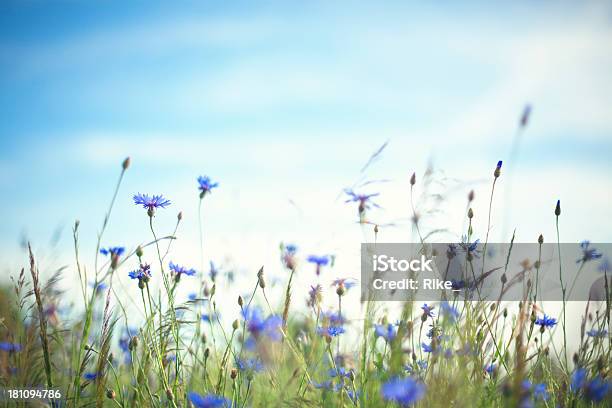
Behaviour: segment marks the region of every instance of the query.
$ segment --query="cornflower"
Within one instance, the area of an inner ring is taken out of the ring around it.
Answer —
[[[316,275],[319,276],[321,272],[321,268],[328,265],[329,263],[329,257],[325,255],[323,256],[311,255],[307,258],[307,262],[315,264],[316,268]]]
[[[402,377],[394,377],[382,385],[381,392],[382,397],[386,400],[394,402],[403,407],[411,406],[424,397],[426,390],[426,386],[422,383],[417,381],[410,377],[400,378]]]
[[[207,176],[199,176],[197,180],[198,182],[198,188],[200,191],[200,198],[203,198],[204,196],[212,191],[212,189],[218,187],[219,183],[217,182],[212,182],[212,180]]]
[[[172,263],[174,262],[169,262],[169,267],[171,271],[175,274],[175,281],[178,282],[180,281],[181,275],[191,276],[195,275],[196,271],[192,268],[188,268],[177,264]]]
[[[165,208],[171,204],[170,200],[165,199],[162,195],[154,195],[150,197],[148,194],[144,194],[138,193],[133,196],[133,200],[136,205],[141,205],[147,210],[147,214],[151,217],[153,216],[157,208]]]

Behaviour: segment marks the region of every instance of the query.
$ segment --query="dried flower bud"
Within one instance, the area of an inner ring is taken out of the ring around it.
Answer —
[[[126,157],[122,163],[122,168],[124,171],[128,169],[131,161],[129,156],[127,159]]]
[[[232,380],[236,379],[238,372],[236,368],[232,368],[230,375],[230,376]]]
[[[557,217],[560,216],[561,213],[560,200],[557,200],[557,203],[555,209],[555,214]]]
[[[541,233],[538,238],[538,242],[540,245],[543,244],[544,240],[543,236]]]
[[[411,186],[414,186],[416,182],[416,175],[417,174],[413,173],[410,179],[410,182]]]

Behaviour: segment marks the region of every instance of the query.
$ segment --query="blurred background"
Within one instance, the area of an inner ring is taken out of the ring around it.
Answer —
[[[197,175],[207,175],[221,184],[203,202],[205,258],[234,273],[237,292],[253,285],[259,266],[286,281],[279,259],[279,242],[297,243],[301,254],[336,254],[335,268],[323,272],[322,280],[359,275],[359,242],[374,240],[372,226],[358,224],[357,203],[346,203],[342,190],[372,180],[358,192],[381,193],[367,219],[381,225],[378,241],[401,242],[417,240],[411,221],[409,178],[416,171],[415,200],[423,232],[445,229],[431,239],[456,241],[464,231],[468,191],[474,189],[475,237],[485,238],[492,171],[499,159],[504,162],[493,205],[491,241],[509,241],[515,228],[517,242],[535,242],[541,232],[547,242],[555,241],[554,207],[558,198],[562,201],[561,241],[611,242],[612,160],[612,4],[608,2],[517,2],[493,5],[487,2],[451,3],[264,2],[141,4],[118,2],[6,2],[0,4],[0,188],[3,194],[3,216],[0,225],[0,268],[4,282],[28,262],[22,244],[31,241],[44,271],[67,265],[65,284],[76,288],[71,230],[75,218],[81,221],[82,262],[92,264],[95,242],[124,157],[132,158],[102,245],[132,248],[151,239],[146,211],[132,204],[133,193],[164,194],[173,204],[157,213],[155,223],[160,235],[171,233],[179,210],[185,215],[169,259],[202,270],[199,248]],[[304,289],[314,282],[313,265],[302,263],[298,279]],[[529,124],[519,133],[519,121],[526,104],[532,107]],[[434,180],[425,194],[422,180],[428,167]],[[386,146],[364,171],[368,158],[387,142]],[[122,283],[137,291],[125,275],[135,264],[123,271]]]

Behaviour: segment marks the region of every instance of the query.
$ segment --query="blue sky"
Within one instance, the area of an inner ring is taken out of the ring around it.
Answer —
[[[304,252],[337,253],[342,274],[353,274],[360,241],[372,235],[355,224],[355,209],[344,204],[337,194],[360,177],[360,169],[373,151],[389,140],[381,159],[368,170],[367,178],[391,180],[368,188],[379,192],[382,208],[371,215],[378,223],[394,222],[398,227],[385,229],[383,240],[400,241],[415,239],[409,224],[408,177],[415,170],[420,180],[428,162],[433,161],[445,199],[439,211],[423,219],[424,228],[447,227],[446,239],[457,239],[461,232],[466,191],[474,187],[477,234],[484,235],[490,176],[497,160],[504,160],[504,175],[496,197],[492,238],[498,240],[508,239],[508,231],[516,226],[518,241],[533,241],[540,232],[552,239],[555,230],[552,212],[557,198],[564,203],[563,240],[611,241],[612,159],[612,6],[605,2],[519,2],[495,6],[485,3],[426,5],[422,3],[282,2],[220,4],[128,4],[116,2],[52,2],[3,2],[0,9],[0,185],[4,195],[0,254],[11,272],[25,260],[17,245],[24,233],[42,253],[57,227],[64,226],[53,264],[71,263],[70,225],[76,217],[81,220],[83,245],[91,247],[123,158],[131,155],[133,164],[123,185],[105,244],[133,246],[148,239],[145,215],[129,201],[135,192],[165,193],[174,205],[156,217],[160,230],[169,231],[179,210],[185,212],[185,224],[175,257],[190,263],[198,262],[196,176],[207,173],[222,185],[205,203],[207,256],[246,271],[277,261],[277,245],[281,240],[298,242]],[[518,119],[525,103],[533,104],[533,118],[522,139],[516,163],[508,162]]]

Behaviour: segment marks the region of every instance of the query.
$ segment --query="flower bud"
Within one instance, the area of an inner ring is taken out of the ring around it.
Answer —
[[[177,215],[178,222],[179,221],[181,221],[183,217],[183,214],[181,210]]]
[[[541,233],[538,238],[538,242],[541,246],[543,244],[544,240],[543,236]]]
[[[204,332],[201,336],[201,340],[202,344],[206,344],[207,340],[206,334]]]
[[[379,232],[379,228],[377,224],[374,226],[374,233],[377,234]]]
[[[336,290],[336,294],[339,296],[343,296],[344,295],[346,290],[345,291],[345,286],[343,284],[339,284]]]
[[[231,379],[234,380],[237,376],[238,372],[236,368],[232,368],[230,375]]]
[[[143,256],[143,250],[141,246],[138,246],[135,253],[136,253],[137,257],[140,258]]]
[[[238,298],[238,305],[242,308],[244,304],[244,302],[242,296],[239,295]]]
[[[167,390],[166,388],[166,395],[169,401],[172,401],[174,396],[173,395],[172,391],[169,387]]]
[[[139,341],[138,337],[136,336],[132,336],[128,344],[128,347],[130,351],[131,351],[137,348]]]
[[[122,168],[124,171],[128,169],[131,161],[130,158],[131,157],[126,157],[122,163]]]
[[[145,281],[143,279],[139,279],[138,284],[139,289],[143,290],[145,287]]]
[[[113,400],[116,398],[116,394],[114,390],[110,389],[107,389],[106,394],[107,398]]]
[[[204,356],[206,360],[209,357],[210,353],[210,349],[207,347],[204,352]]]
[[[233,330],[237,330],[239,326],[239,322],[237,318],[236,320],[233,321],[232,326]]]
[[[501,278],[501,282],[504,286],[507,282],[507,277],[505,273],[503,274],[502,274]]]
[[[470,190],[470,192],[468,194],[468,202],[472,202],[473,201],[475,197],[475,193],[474,190]]]
[[[262,273],[262,276],[259,277],[259,286],[263,289],[265,289],[266,283],[265,285],[265,281]]]
[[[413,173],[410,179],[410,182],[411,186],[414,186],[416,182],[416,177],[415,173]]]
[[[497,178],[500,176],[502,164],[502,160],[498,161],[497,165],[494,172],[494,177]]]
[[[468,215],[467,213],[469,219],[472,219],[474,215],[472,208],[470,207],[468,211]]]
[[[557,203],[555,209],[555,214],[557,217],[560,216],[561,213],[560,200],[557,200]]]

